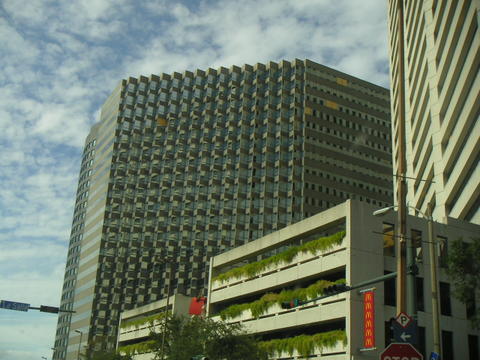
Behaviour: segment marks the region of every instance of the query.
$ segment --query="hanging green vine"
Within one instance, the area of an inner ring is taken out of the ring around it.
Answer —
[[[290,263],[299,253],[309,253],[314,254],[331,249],[336,245],[341,244],[346,234],[345,230],[337,233],[330,236],[317,239],[298,246],[292,246],[286,250],[280,253],[259,261],[247,264],[237,268],[232,269],[213,278],[213,281],[225,282],[233,278],[237,279],[245,276],[252,277],[260,273],[270,266],[279,264]]]
[[[154,344],[155,346],[156,342],[157,341],[152,340],[141,342],[139,343],[122,346],[118,348],[118,352],[121,353],[128,355],[132,355],[150,352],[154,349]]]
[[[155,321],[159,321],[164,318],[164,313],[162,312],[163,313],[159,313],[144,317],[123,322],[122,323],[120,327],[123,329],[129,327],[134,326],[135,328],[139,328],[140,326],[148,324],[150,326],[151,326],[155,325]]]
[[[296,350],[300,356],[305,357],[314,354],[316,348],[317,349],[321,350],[325,348],[333,348],[338,342],[342,342],[344,346],[348,343],[345,330],[335,330],[333,331],[311,335],[300,335],[295,337],[282,339],[277,339],[261,342],[259,344],[262,348],[272,356],[277,353],[287,352],[291,357]]]
[[[267,312],[269,308],[277,304],[297,299],[304,301],[323,295],[323,291],[325,288],[334,284],[344,284],[346,279],[341,279],[334,282],[324,280],[320,280],[311,285],[306,288],[295,289],[291,290],[284,290],[279,293],[268,293],[264,295],[259,299],[250,303],[236,304],[230,306],[219,313],[222,320],[234,318],[240,315],[243,311],[250,310],[253,316],[257,318]]]

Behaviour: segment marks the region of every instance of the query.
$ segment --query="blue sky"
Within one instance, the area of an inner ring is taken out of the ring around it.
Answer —
[[[64,1],[42,0],[1,0],[0,8],[0,299],[57,306],[60,296],[82,146],[90,126],[97,121],[100,107],[120,79],[130,76],[146,75],[242,64],[307,58],[388,88],[387,12],[385,0],[275,0],[209,1],[78,0]],[[25,313],[0,309],[0,360],[37,360],[44,356],[51,359],[57,315],[32,311]]]

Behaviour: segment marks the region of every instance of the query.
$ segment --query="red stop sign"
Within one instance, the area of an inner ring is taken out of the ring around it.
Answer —
[[[423,360],[423,356],[410,344],[406,343],[392,343],[382,352],[380,356],[380,360]]]

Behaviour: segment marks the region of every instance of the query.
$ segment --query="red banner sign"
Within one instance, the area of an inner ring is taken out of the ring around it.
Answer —
[[[374,295],[374,291],[367,291],[363,293],[364,313],[364,348],[366,349],[375,348],[375,310]]]
[[[206,297],[193,297],[190,304],[189,313],[191,315],[202,315],[204,311],[204,309],[207,299]]]

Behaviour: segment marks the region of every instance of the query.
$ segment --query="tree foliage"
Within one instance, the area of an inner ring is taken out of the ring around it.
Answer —
[[[245,333],[240,324],[229,324],[222,321],[215,321],[211,319],[197,316],[191,318],[180,316],[173,316],[168,319],[166,325],[165,338],[163,339],[162,333],[152,333],[151,337],[153,341],[152,350],[156,355],[155,359],[162,359],[162,342],[164,342],[163,349],[163,357],[169,360],[180,360],[189,359],[193,356],[201,354],[206,356],[211,360],[236,360],[255,359],[262,360],[268,358],[266,352],[260,348],[254,337]]]
[[[465,242],[462,238],[451,243],[448,256],[448,265],[447,272],[454,286],[454,295],[457,299],[466,304],[467,309],[471,309],[470,313],[470,317],[473,327],[480,329],[480,320],[479,307],[475,300],[480,292],[480,238],[475,238],[470,242]]]
[[[111,351],[100,351],[92,352],[89,356],[85,356],[87,360],[131,360],[133,359],[131,355],[122,355],[117,352],[113,350]]]

